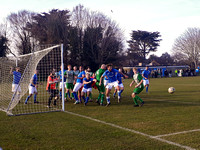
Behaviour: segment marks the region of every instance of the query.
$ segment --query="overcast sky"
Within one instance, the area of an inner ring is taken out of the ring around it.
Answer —
[[[129,40],[130,38],[130,34],[132,30],[143,30],[152,32],[156,31],[160,32],[162,40],[156,54],[160,55],[165,52],[169,52],[170,53],[174,40],[181,34],[189,27],[200,27],[200,0],[0,0],[0,22],[3,22],[3,18],[7,17],[11,12],[16,12],[24,9],[37,12],[47,12],[53,8],[62,9],[68,9],[71,11],[76,5],[81,4],[85,7],[90,9],[94,11],[99,11],[110,17],[118,23],[120,27],[124,31],[126,39]]]

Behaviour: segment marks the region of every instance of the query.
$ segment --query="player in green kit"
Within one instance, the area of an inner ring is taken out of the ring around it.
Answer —
[[[103,103],[105,95],[105,88],[103,83],[100,85],[99,85],[101,77],[105,71],[106,67],[106,65],[104,64],[102,64],[100,69],[97,70],[95,74],[97,82],[96,81],[96,85],[99,91],[99,95],[97,101],[96,102],[102,106],[103,106]],[[101,98],[101,103],[100,101]]]
[[[138,102],[137,104],[138,99],[141,103],[140,107],[141,106],[142,107],[144,103],[144,101],[138,96],[139,92],[140,94],[144,88],[143,82],[143,78],[141,74],[139,72],[138,74],[137,68],[133,68],[134,75],[133,76],[133,80],[130,84],[130,88],[134,83],[134,81],[137,85],[135,87],[134,91],[133,89],[132,97],[134,101],[135,104],[134,107],[139,107]]]

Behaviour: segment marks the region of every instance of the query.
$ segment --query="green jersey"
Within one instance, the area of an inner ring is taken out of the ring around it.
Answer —
[[[95,74],[96,74],[96,77],[97,81],[100,81],[101,76],[102,76],[105,71],[105,70],[100,68],[100,69],[97,70]]]
[[[141,74],[139,73],[133,75],[133,80],[137,83],[135,84],[139,84],[143,78]],[[143,88],[143,83],[138,87],[139,88]]]
[[[67,71],[69,70],[65,71],[64,75],[66,76],[66,83],[73,83],[74,82],[74,78],[75,74],[74,71],[70,70],[72,71]]]

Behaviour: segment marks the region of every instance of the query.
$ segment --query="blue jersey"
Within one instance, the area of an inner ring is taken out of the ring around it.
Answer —
[[[33,84],[31,83],[31,86],[35,87],[34,85],[36,85],[37,84],[37,80],[39,79],[37,78],[37,74],[35,74],[32,76]],[[33,84],[34,84],[34,85]]]
[[[62,71],[60,70],[59,72],[60,82],[62,82]],[[66,78],[64,76],[64,82],[66,82]],[[64,70],[64,74],[66,71],[67,70]]]
[[[21,73],[16,71],[13,71],[13,84],[19,84],[21,77]]]
[[[103,75],[103,77],[107,76],[108,80],[109,83],[117,81],[116,75],[119,71],[115,69],[113,69],[110,71],[106,70]]]
[[[81,77],[84,75],[85,75],[85,71],[83,71],[79,73],[78,76],[77,83],[83,83],[83,79],[78,79]]]
[[[145,78],[142,79],[145,80],[146,80],[149,78],[150,72],[149,70],[144,70],[142,73],[142,74]],[[147,79],[145,79],[146,77]]]
[[[92,85],[93,78],[88,78],[90,79],[84,78],[83,81],[89,82],[90,81],[92,82],[88,84],[84,84],[84,87],[85,89],[92,88],[91,84]]]
[[[119,73],[117,73],[116,77],[119,82],[117,83],[120,84],[122,83],[122,79],[123,75]]]

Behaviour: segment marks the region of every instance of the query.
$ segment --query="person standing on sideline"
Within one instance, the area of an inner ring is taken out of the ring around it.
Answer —
[[[106,67],[106,65],[104,64],[102,64],[100,69],[97,70],[95,74],[95,77],[97,81],[96,84],[98,91],[99,91],[99,95],[97,101],[96,101],[99,105],[103,106],[103,103],[105,95],[105,87],[103,83],[99,84],[101,77],[105,71]],[[101,103],[100,101],[101,99]]]
[[[142,72],[143,82],[144,87],[146,87],[146,93],[148,93],[149,84],[150,82],[149,83],[150,75],[150,71],[148,66],[146,66],[145,70]]]
[[[137,68],[133,68],[134,75],[133,76],[133,80],[130,84],[130,88],[135,82],[136,84],[135,89],[133,91],[132,95],[131,95],[133,99],[135,104],[134,107],[139,107],[138,103],[137,102],[138,99],[141,103],[140,107],[141,106],[142,107],[144,103],[144,101],[138,96],[139,92],[140,94],[144,88],[143,81],[143,79],[140,73],[138,73]]]
[[[21,73],[18,71],[20,71],[20,67],[16,67],[16,71],[13,71],[13,67],[11,67],[10,74],[13,75],[12,90],[12,91],[15,95],[16,92],[16,98],[18,102],[20,102],[20,98],[21,88],[19,84],[19,83],[21,79]]]
[[[29,98],[31,98],[31,97],[34,93],[34,103],[38,103],[40,102],[36,101],[37,95],[38,94],[37,90],[37,86],[38,82],[36,81],[38,81],[38,77],[37,76],[39,72],[37,71],[39,70],[35,70],[35,73],[32,77],[30,81],[29,88],[29,96],[26,98],[25,103],[26,105],[28,102]]]

